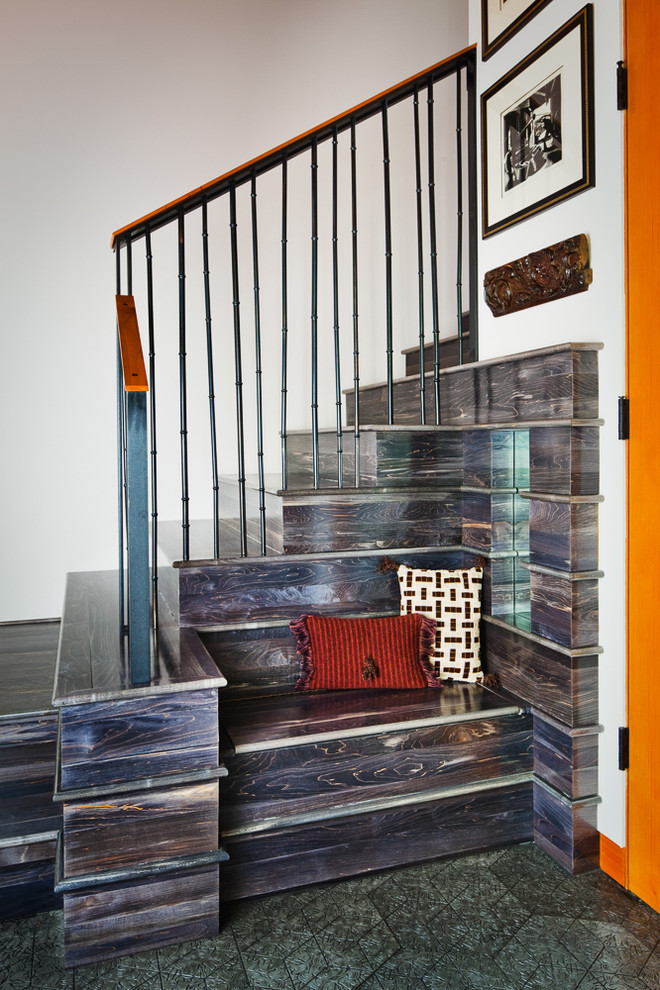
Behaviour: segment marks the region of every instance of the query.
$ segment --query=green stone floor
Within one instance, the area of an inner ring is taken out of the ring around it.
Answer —
[[[460,857],[229,905],[223,911],[221,934],[215,939],[181,945],[66,971],[61,967],[62,917],[59,911],[0,924],[0,988],[46,990],[210,990],[256,988],[267,990],[433,990],[437,988],[493,990],[527,990],[532,988],[638,990],[660,989],[660,916],[599,871],[572,878],[533,845],[527,844],[502,850]]]

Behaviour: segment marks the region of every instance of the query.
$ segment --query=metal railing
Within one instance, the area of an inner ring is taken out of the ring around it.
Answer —
[[[222,176],[114,233],[112,243],[117,259],[117,295],[134,295],[141,322],[148,329],[151,568],[155,581],[159,516],[179,501],[182,559],[191,560],[191,501],[196,498],[195,517],[212,515],[211,553],[215,559],[233,552],[223,542],[223,475],[236,477],[237,552],[245,556],[253,539],[258,553],[267,553],[266,515],[269,472],[280,472],[275,487],[290,488],[288,449],[295,428],[310,431],[309,486],[360,487],[361,383],[384,378],[384,422],[396,424],[397,352],[414,342],[419,349],[419,423],[428,425],[441,423],[440,354],[444,338],[456,337],[459,363],[477,358],[476,297],[476,193],[474,49],[442,62],[324,124]],[[327,429],[336,436],[336,472],[329,482],[320,440]],[[253,536],[248,534],[247,473],[256,474],[257,525]],[[174,461],[171,438],[177,432],[178,494],[173,495]],[[209,390],[202,424],[200,378]],[[171,395],[176,380],[178,415],[175,426]],[[254,301],[246,316],[240,304],[249,292]],[[138,244],[144,249],[144,264],[135,263]],[[349,429],[344,423],[350,399],[352,422]],[[199,456],[202,435],[208,455]],[[471,315],[468,334],[463,311]],[[129,557],[136,551],[129,535]]]

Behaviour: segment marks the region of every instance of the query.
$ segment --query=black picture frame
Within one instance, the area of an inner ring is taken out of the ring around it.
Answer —
[[[482,60],[486,61],[544,7],[549,4],[552,0],[482,0]],[[511,8],[507,11],[507,4]]]
[[[484,238],[505,229],[567,198],[595,185],[594,152],[593,12],[593,4],[588,4],[481,95],[482,179],[482,233]]]

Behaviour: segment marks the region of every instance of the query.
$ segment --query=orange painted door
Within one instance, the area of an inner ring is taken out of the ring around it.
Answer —
[[[660,761],[657,746],[660,723],[660,131],[656,103],[660,41],[660,3],[656,0],[626,0],[626,63],[628,67],[629,102],[626,116],[627,138],[627,337],[628,393],[630,401],[630,439],[628,443],[628,720],[630,731],[630,766],[628,778],[628,887],[655,909],[660,911]]]

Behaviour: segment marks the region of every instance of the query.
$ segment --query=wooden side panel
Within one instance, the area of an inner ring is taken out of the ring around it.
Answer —
[[[533,633],[571,649],[598,645],[598,582],[596,578],[573,579],[568,575],[537,573],[532,566],[530,578],[531,629]]]
[[[443,488],[450,488],[463,482],[462,441],[460,433],[436,431],[406,431],[396,430],[378,436],[377,462],[373,471],[377,485],[430,485]]]
[[[599,834],[596,827],[597,805],[595,801],[580,801],[572,802],[548,788],[536,783],[534,787],[534,842],[570,873],[577,874],[598,868],[599,859]]]
[[[594,571],[598,566],[598,508],[596,503],[580,503],[556,502],[546,499],[530,499],[529,504],[529,540],[530,562],[570,572]]]
[[[506,629],[492,623],[482,622],[482,643],[487,659],[488,672],[498,674],[505,689],[534,707],[569,726],[591,726],[598,721],[598,655],[571,657],[535,642],[511,629]]]
[[[66,802],[64,809],[64,878],[124,868],[217,849],[218,843],[218,783],[189,787],[179,787],[168,790],[143,792],[80,802]]]
[[[534,771],[538,777],[571,799],[596,795],[598,791],[598,727],[594,726],[591,731],[583,729],[573,730],[547,719],[535,712],[534,719]]]
[[[219,930],[218,900],[219,896],[219,868],[215,865],[196,869],[150,877],[142,880],[108,886],[101,889],[64,894],[64,920],[65,966],[70,967],[216,935]]]
[[[599,493],[599,427],[580,427],[558,426],[554,427],[532,427],[529,432],[530,479],[529,483],[531,492],[571,495],[594,495]]]
[[[628,395],[630,399],[630,439],[628,443],[628,629],[628,719],[630,727],[630,767],[628,777],[628,876],[630,889],[655,909],[660,911],[660,770],[657,757],[657,733],[660,691],[657,677],[649,676],[649,650],[653,649],[652,631],[658,623],[657,581],[648,579],[649,562],[660,558],[660,530],[658,526],[658,492],[660,488],[660,458],[658,454],[657,406],[660,375],[660,313],[655,303],[660,293],[660,135],[655,124],[655,109],[648,96],[657,80],[658,42],[660,35],[660,6],[653,0],[626,0],[625,13],[629,100],[626,116],[627,157],[627,263]]]
[[[125,782],[186,771],[215,768],[218,762],[217,690],[210,689],[168,695],[63,707],[62,712],[61,751],[61,786],[64,790]]]
[[[339,802],[346,807],[356,801],[391,798],[397,799],[406,794],[418,794],[428,790],[481,782],[512,774],[530,772],[532,768],[531,716],[514,714],[493,719],[482,719],[356,738],[338,736],[325,742],[227,757],[229,776],[221,788],[220,809],[221,831],[239,828],[244,825],[287,815],[297,815],[332,808]]]
[[[381,869],[529,840],[532,836],[532,783],[524,783],[432,802],[410,805],[367,814],[349,816],[298,826],[238,837],[226,844],[230,859],[223,869],[222,897],[229,900],[298,887],[326,880],[372,872]]]

